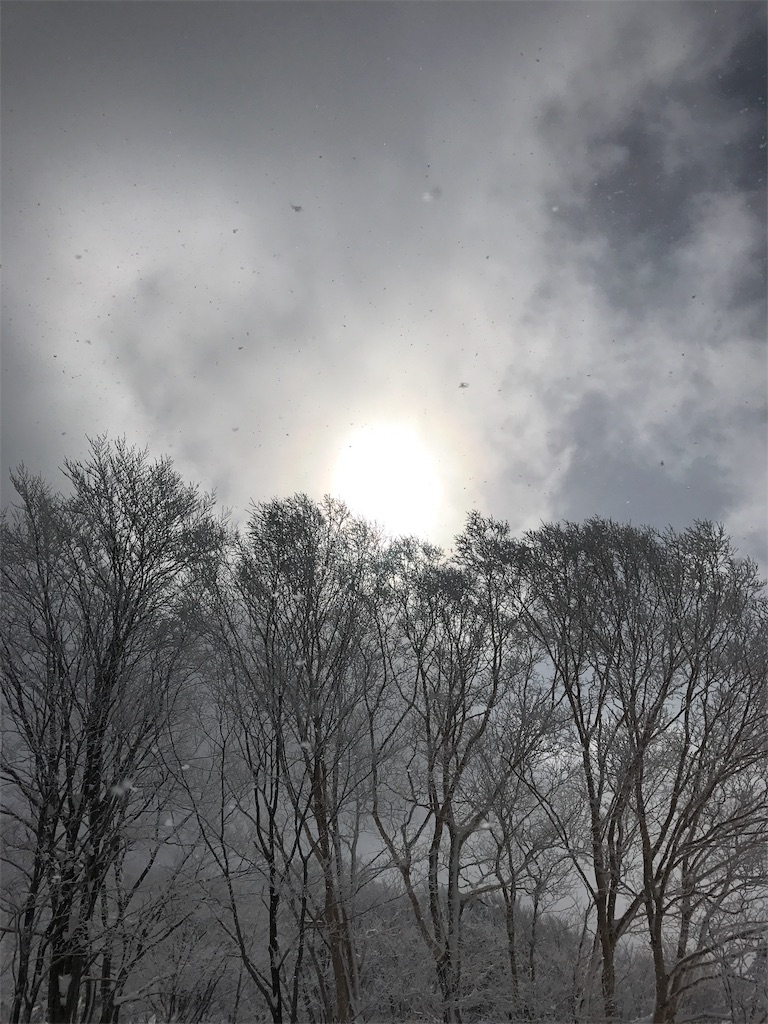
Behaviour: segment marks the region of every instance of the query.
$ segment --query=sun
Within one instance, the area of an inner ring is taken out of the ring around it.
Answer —
[[[333,471],[332,493],[343,500],[351,511],[377,523],[390,535],[415,535],[427,540],[436,523],[443,498],[443,491],[437,461],[417,430],[407,424],[381,423],[358,428],[345,438]]]

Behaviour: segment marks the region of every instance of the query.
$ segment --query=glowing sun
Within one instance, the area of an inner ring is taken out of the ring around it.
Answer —
[[[429,540],[444,496],[436,460],[417,431],[406,425],[391,423],[361,427],[346,437],[336,462],[333,475],[332,493],[343,500],[353,512],[377,523],[392,535],[413,534]]]

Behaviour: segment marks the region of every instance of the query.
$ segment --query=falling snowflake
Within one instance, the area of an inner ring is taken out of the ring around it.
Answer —
[[[121,797],[136,789],[131,779],[126,778],[112,785],[109,791],[113,796]]]

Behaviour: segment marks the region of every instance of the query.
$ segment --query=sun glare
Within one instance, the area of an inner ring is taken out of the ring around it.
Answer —
[[[413,534],[428,539],[437,519],[443,492],[436,461],[416,430],[402,424],[379,424],[360,428],[345,439],[334,469],[332,493],[343,500],[353,512],[376,522],[392,535]]]

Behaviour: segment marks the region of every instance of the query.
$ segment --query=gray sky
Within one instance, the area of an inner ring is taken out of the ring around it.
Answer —
[[[251,500],[332,490],[338,455],[360,428],[408,429],[427,454],[439,494],[429,539],[448,544],[470,507],[509,520],[514,530],[595,514],[662,526],[706,518],[724,521],[740,550],[766,563],[766,6],[761,3],[4,3],[2,22],[3,185],[2,466],[5,501],[8,470],[21,462],[55,481],[63,458],[83,455],[87,437],[107,433],[172,456],[183,475],[214,489],[239,520]]]

